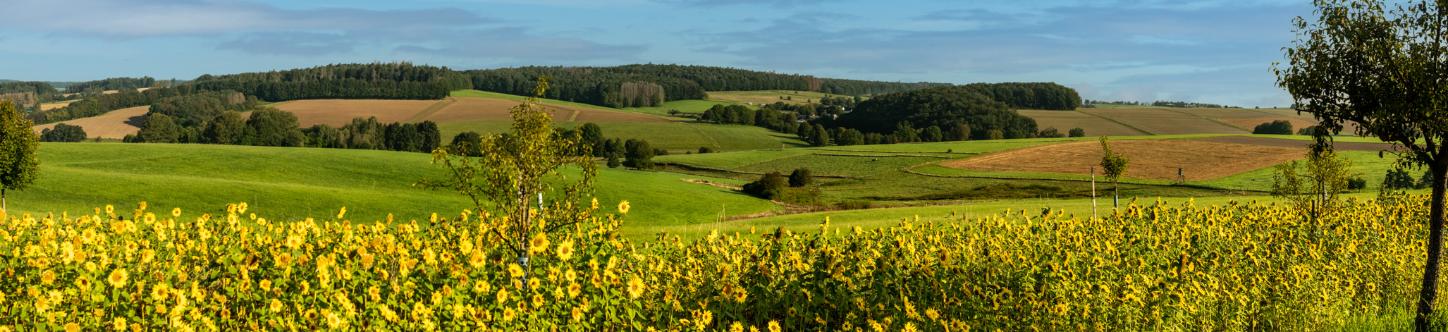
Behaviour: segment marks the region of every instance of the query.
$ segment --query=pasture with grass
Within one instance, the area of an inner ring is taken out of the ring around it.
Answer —
[[[711,4],[640,2],[608,6],[523,2],[480,8],[364,1],[325,6],[264,0],[157,7],[104,0],[84,6],[24,2],[15,12],[81,18],[105,27],[99,35],[84,23],[0,25],[0,39],[16,50],[0,72],[22,78],[96,78],[90,81],[0,80],[0,331],[292,330],[681,331],[1261,330],[1440,331],[1448,327],[1441,303],[1443,229],[1448,220],[1448,118],[1441,113],[1447,34],[1439,27],[1443,3],[1415,0],[1401,7],[1374,0],[1288,4],[1206,4],[1141,8],[910,1],[803,6],[757,2]],[[217,24],[205,29],[178,20],[240,16],[265,24]],[[1010,13],[979,25],[978,13]],[[1092,28],[1065,22],[1115,22]]]

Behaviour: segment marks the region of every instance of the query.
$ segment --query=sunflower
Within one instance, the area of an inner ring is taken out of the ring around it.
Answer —
[[[510,263],[507,269],[508,269],[509,275],[514,278],[519,278],[524,275],[524,271],[522,267],[515,263]]]
[[[770,332],[779,332],[781,331],[781,327],[779,323],[774,320],[772,320],[768,322],[767,327]]]
[[[567,289],[568,296],[571,298],[576,297],[581,291],[581,285],[580,285],[576,283],[570,283]]]
[[[636,276],[628,281],[627,287],[627,291],[630,297],[635,299],[641,296],[644,292],[646,287],[642,279]]]
[[[515,311],[511,308],[505,308],[503,314],[503,320],[506,322],[510,322],[514,319],[516,315]]]
[[[118,288],[122,288],[125,286],[129,276],[127,271],[123,268],[119,268],[112,271],[107,278],[107,282],[113,287]]]
[[[474,252],[469,255],[468,264],[474,268],[483,268],[486,264],[486,257],[480,252]]]
[[[572,258],[574,251],[574,242],[570,239],[564,241],[559,244],[556,250],[559,258],[564,261],[568,261]]]
[[[346,207],[342,207],[336,217],[336,219],[343,219],[347,211]]]
[[[269,308],[272,312],[276,313],[280,313],[284,308],[283,303],[279,300],[274,298],[270,301]]]
[[[509,295],[506,288],[500,288],[496,294],[496,300],[499,305],[505,305],[509,298]]]
[[[42,284],[48,286],[53,284],[56,279],[55,271],[51,270],[46,270],[48,271],[43,272],[41,276],[41,280]]]
[[[179,207],[172,209],[171,213],[173,217],[180,217],[182,211],[181,210]]]
[[[580,321],[583,319],[584,315],[583,311],[578,307],[573,307],[571,310],[571,318],[575,321]]]
[[[268,279],[264,279],[259,282],[259,284],[260,288],[264,291],[268,292],[271,290],[272,282]]]
[[[617,208],[620,214],[627,214],[630,208],[631,207],[629,202],[625,200],[623,201],[622,201],[618,204]]]
[[[77,323],[71,322],[64,325],[64,330],[67,332],[77,332],[81,331],[81,327]]]
[[[127,325],[126,319],[122,317],[118,317],[113,319],[112,324],[113,329],[117,331],[123,331],[126,329]]]
[[[529,250],[535,253],[542,253],[547,251],[547,247],[551,244],[545,233],[539,233],[534,236],[530,242]]]

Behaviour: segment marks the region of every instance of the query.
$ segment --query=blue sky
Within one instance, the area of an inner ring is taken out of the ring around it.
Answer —
[[[406,61],[466,69],[524,65],[609,65],[635,63],[669,63],[711,65],[857,79],[947,82],[1054,81],[1079,89],[1085,98],[1117,100],[1187,100],[1249,106],[1287,105],[1289,97],[1275,85],[1270,69],[1292,38],[1291,18],[1312,14],[1308,1],[1255,0],[1109,0],[857,1],[799,0],[347,0],[0,0],[0,6],[13,14],[0,21],[0,78],[62,81],[124,76],[191,79],[201,74],[273,70],[346,62]]]

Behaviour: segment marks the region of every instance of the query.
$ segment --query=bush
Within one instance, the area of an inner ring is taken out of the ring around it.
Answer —
[[[711,153],[715,152],[713,148],[707,147],[700,147],[697,152],[701,154]]]
[[[1419,189],[1419,184],[1405,169],[1398,168],[1396,169],[1392,169],[1387,171],[1383,185],[1383,189],[1388,190],[1396,190]]]
[[[762,176],[759,180],[746,184],[742,188],[743,192],[752,196],[771,200],[783,197],[785,192],[789,186],[789,181],[785,176],[778,172],[771,172]]]
[[[622,165],[638,169],[651,169],[655,166],[652,160],[657,151],[651,147],[647,141],[634,139],[631,139],[625,142],[625,159]]]
[[[789,176],[789,187],[802,187],[807,186],[813,183],[813,177],[811,171],[806,168],[797,168]]]
[[[1049,127],[1042,130],[1038,133],[1037,137],[1046,138],[1058,138],[1065,137],[1059,130],[1053,127]]]
[[[1348,179],[1347,188],[1350,190],[1361,190],[1366,188],[1367,182],[1365,179],[1360,176],[1355,176]]]
[[[458,134],[453,138],[450,144],[453,153],[467,156],[478,157],[482,155],[481,144],[482,137],[479,133],[471,131],[467,131]]]
[[[243,138],[243,144],[262,146],[302,146],[305,140],[305,136],[300,129],[297,117],[292,113],[269,108],[254,111],[246,122]]]
[[[1294,133],[1291,122],[1284,120],[1276,120],[1271,122],[1261,124],[1255,127],[1252,134],[1290,135]]]
[[[54,128],[49,128],[42,130],[39,140],[42,142],[80,142],[86,139],[87,135],[82,127],[61,123],[54,126]]]
[[[1068,136],[1071,137],[1085,137],[1086,133],[1084,129],[1079,127],[1077,128],[1073,128],[1069,130],[1069,132]]]

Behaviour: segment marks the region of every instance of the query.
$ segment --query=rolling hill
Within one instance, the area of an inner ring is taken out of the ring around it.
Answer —
[[[426,220],[430,212],[455,213],[468,206],[463,196],[447,191],[435,191],[414,186],[420,179],[443,176],[444,170],[430,163],[430,155],[387,151],[182,144],[42,143],[40,151],[40,177],[30,189],[9,192],[8,205],[16,211],[87,213],[105,203],[127,208],[143,200],[156,207],[179,207],[187,211],[221,212],[227,203],[246,201],[257,213],[272,218],[296,219],[334,215],[343,206],[355,220],[383,220],[390,213],[401,219]],[[611,169],[600,169],[596,194],[601,202],[631,201],[633,208],[626,236],[650,237],[654,226],[715,222],[721,216],[749,215],[776,210],[775,204],[705,183],[738,184],[732,180],[682,174]]]

